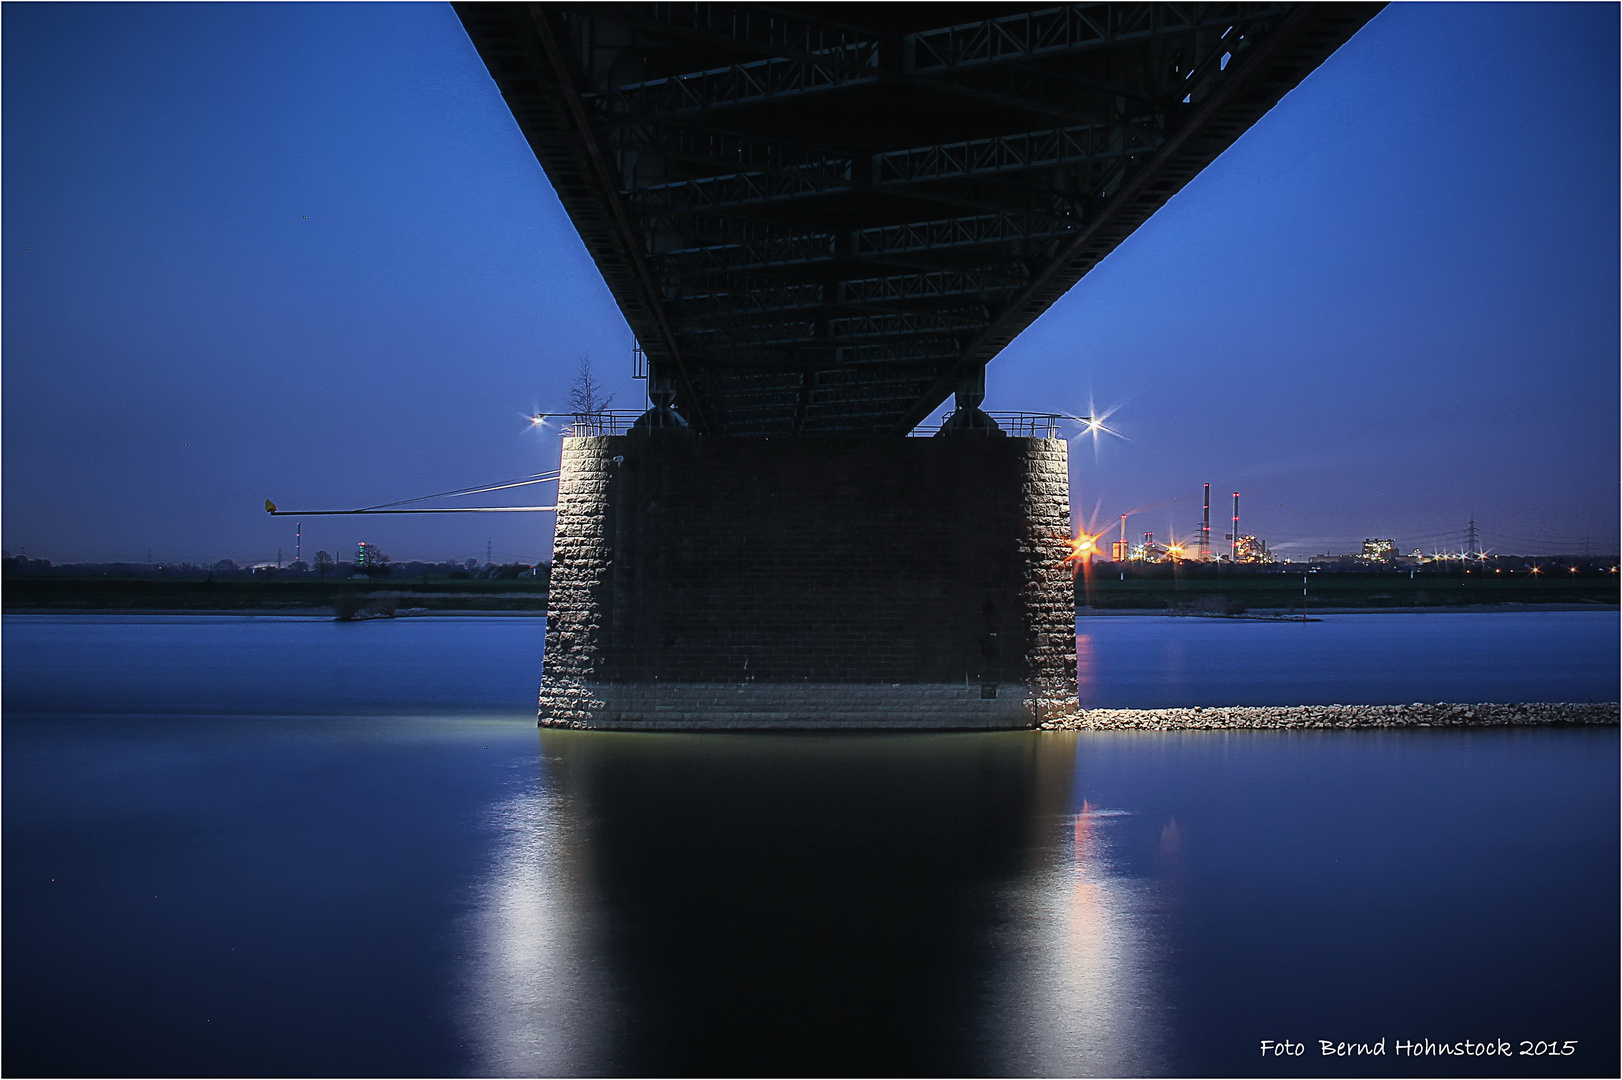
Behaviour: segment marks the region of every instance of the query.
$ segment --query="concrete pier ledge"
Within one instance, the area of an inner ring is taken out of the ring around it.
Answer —
[[[1453,704],[1267,706],[1174,708],[1142,710],[1122,709],[1083,710],[1045,720],[1039,727],[1046,730],[1154,730],[1390,728],[1403,727],[1480,727],[1570,725],[1618,725],[1620,708],[1617,702],[1594,703],[1499,703]]]

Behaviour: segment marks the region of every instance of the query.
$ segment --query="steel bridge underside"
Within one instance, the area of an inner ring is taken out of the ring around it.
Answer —
[[[460,4],[454,7],[647,355],[651,382],[698,431],[727,435],[879,435],[908,433],[1145,220],[1375,14],[1381,4],[1131,3],[1028,8],[1018,4]]]

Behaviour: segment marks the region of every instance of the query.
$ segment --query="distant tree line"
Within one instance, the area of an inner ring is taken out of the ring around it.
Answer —
[[[283,567],[241,565],[227,558],[210,563],[177,562],[173,563],[54,563],[50,560],[7,555],[0,562],[0,572],[6,577],[34,577],[208,580],[253,579],[283,580],[342,581],[362,577],[372,582],[387,578],[409,585],[410,579],[429,580],[549,580],[550,564],[507,563],[482,565],[477,559],[397,562],[374,548],[362,565],[352,560],[337,560],[327,551],[317,551],[311,563],[295,561]]]

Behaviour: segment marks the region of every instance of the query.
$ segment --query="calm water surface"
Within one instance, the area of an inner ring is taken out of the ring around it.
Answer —
[[[542,626],[528,619],[425,619],[351,625],[300,619],[6,617],[4,622],[4,1069],[8,1074],[441,1075],[474,1074],[1605,1075],[1618,1069],[1617,730],[768,736],[536,733],[531,712]],[[1439,645],[1406,615],[1298,626],[1124,617],[1090,622],[1093,704],[1157,704],[1190,693],[1274,701],[1276,678],[1296,678],[1283,700],[1410,700],[1616,697],[1616,614],[1451,616],[1470,648]],[[1577,1040],[1562,1059],[1393,1059],[1396,1040]],[[1503,693],[1453,693],[1480,650],[1525,670]],[[1323,1059],[1316,1042],[1385,1038],[1386,1058]],[[1260,1039],[1304,1041],[1306,1056],[1263,1062]],[[1198,664],[1166,668],[1168,640]],[[1550,673],[1549,654],[1591,658]],[[1384,694],[1370,668],[1406,681]]]
[[[1154,616],[1085,616],[1078,621],[1078,665],[1082,705],[1091,708],[1146,708],[1222,704],[1401,704],[1419,702],[1617,701],[1621,618],[1613,611],[1415,613],[1325,615],[1320,622],[1301,622]]]

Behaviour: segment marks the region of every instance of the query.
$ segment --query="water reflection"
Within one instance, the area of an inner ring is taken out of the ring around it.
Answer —
[[[996,1023],[1003,1036],[1002,1071],[1026,1075],[1152,1075],[1164,1071],[1160,999],[1150,921],[1155,908],[1153,882],[1124,875],[1113,850],[1121,841],[1117,828],[1128,815],[1123,809],[1097,807],[1082,799],[1080,808],[1055,823],[1042,870],[1027,881],[1008,956],[1009,968]]]
[[[1093,636],[1085,632],[1077,632],[1077,643],[1078,701],[1082,707],[1094,707],[1098,689],[1097,684],[1096,660]]]
[[[1085,804],[1071,812],[1075,738],[1021,733],[920,736],[699,736],[547,731],[540,736],[546,768],[536,790],[503,807],[504,840],[481,897],[477,925],[480,961],[468,991],[478,1070],[492,1074],[872,1073],[1017,1074],[1147,1073],[1155,1061],[1141,885],[1111,869],[1118,810]]]
[[[599,966],[595,964],[590,905],[580,886],[575,818],[566,807],[566,797],[544,782],[496,807],[494,817],[500,831],[495,868],[479,890],[473,935],[475,946],[470,982],[464,993],[468,1009],[467,1024],[477,1035],[472,1055],[474,1075],[520,1076],[599,1075],[606,1071],[600,1062],[612,1011]]]

